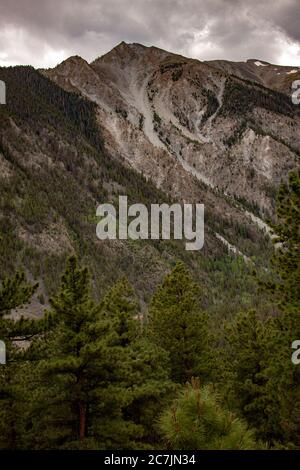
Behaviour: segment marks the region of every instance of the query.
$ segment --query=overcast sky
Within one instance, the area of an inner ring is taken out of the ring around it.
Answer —
[[[255,58],[279,64],[300,66],[300,0],[121,0],[0,0],[0,65],[29,64],[40,67],[54,66],[69,56],[77,54],[90,61],[107,52],[121,41],[141,43],[145,45],[154,45],[167,50],[203,60],[217,59],[240,60]]]

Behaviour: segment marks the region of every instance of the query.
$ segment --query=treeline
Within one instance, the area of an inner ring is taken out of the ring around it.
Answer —
[[[8,315],[12,310],[29,301],[37,286],[28,285],[23,273],[4,279],[0,291],[0,336],[7,346],[7,364],[0,367],[0,448],[5,449],[239,449],[269,448],[300,449],[300,368],[291,361],[293,340],[300,339],[300,170],[290,175],[289,182],[280,189],[277,209],[278,221],[274,228],[281,244],[273,258],[274,283],[260,280],[261,288],[272,295],[276,314],[263,318],[258,311],[242,312],[224,323],[224,327],[217,331],[212,328],[208,315],[200,305],[201,287],[195,282],[184,264],[178,263],[159,286],[148,307],[147,314],[141,314],[133,289],[126,279],[122,279],[106,293],[99,303],[91,296],[88,270],[79,266],[75,257],[69,258],[58,292],[50,300],[51,307],[43,319],[36,321],[22,319],[14,320]]]

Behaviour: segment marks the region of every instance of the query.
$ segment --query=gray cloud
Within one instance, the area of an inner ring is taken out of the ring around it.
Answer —
[[[0,0],[0,64],[30,63],[37,66],[51,66],[71,55],[78,54],[90,61],[106,52],[123,40],[157,46],[175,52],[201,59],[214,59],[245,60],[249,58],[258,58],[272,62],[294,65],[300,65],[300,34],[298,25],[300,21],[299,0],[253,0],[249,2],[241,0],[63,0]]]

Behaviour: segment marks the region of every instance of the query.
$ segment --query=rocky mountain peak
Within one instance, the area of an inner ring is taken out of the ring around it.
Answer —
[[[84,59],[81,57],[77,55],[75,55],[68,58],[59,64],[56,68],[57,70],[61,70],[66,69],[64,70],[75,69],[75,68],[80,69],[89,66],[88,62]]]
[[[274,210],[273,196],[279,183],[299,161],[300,143],[300,121],[298,109],[294,109],[287,92],[291,78],[299,72],[291,67],[277,66],[262,60],[250,59],[245,62],[215,61],[203,62],[181,56],[153,47],[121,42],[111,51],[89,64],[77,57],[69,59],[55,69],[47,72],[48,76],[69,91],[76,91],[98,105],[98,117],[100,130],[109,153],[122,160],[151,179],[161,188],[181,200],[187,200],[197,194],[195,182],[236,200],[247,201],[247,207],[255,207],[256,213],[272,215]],[[286,93],[281,95],[278,90]]]

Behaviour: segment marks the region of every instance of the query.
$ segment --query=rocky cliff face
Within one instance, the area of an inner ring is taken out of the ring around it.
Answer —
[[[203,192],[225,195],[244,203],[262,217],[273,214],[275,190],[280,181],[285,178],[288,172],[299,164],[300,138],[300,112],[292,102],[288,93],[290,81],[300,73],[290,67],[281,67],[254,60],[243,63],[231,63],[223,61],[203,62],[172,54],[154,47],[148,48],[138,44],[127,44],[123,42],[107,54],[89,64],[79,57],[72,57],[53,69],[43,72],[67,91],[75,91],[96,103],[99,128],[108,151],[154,181],[156,185],[181,200],[194,200],[199,198]]]

